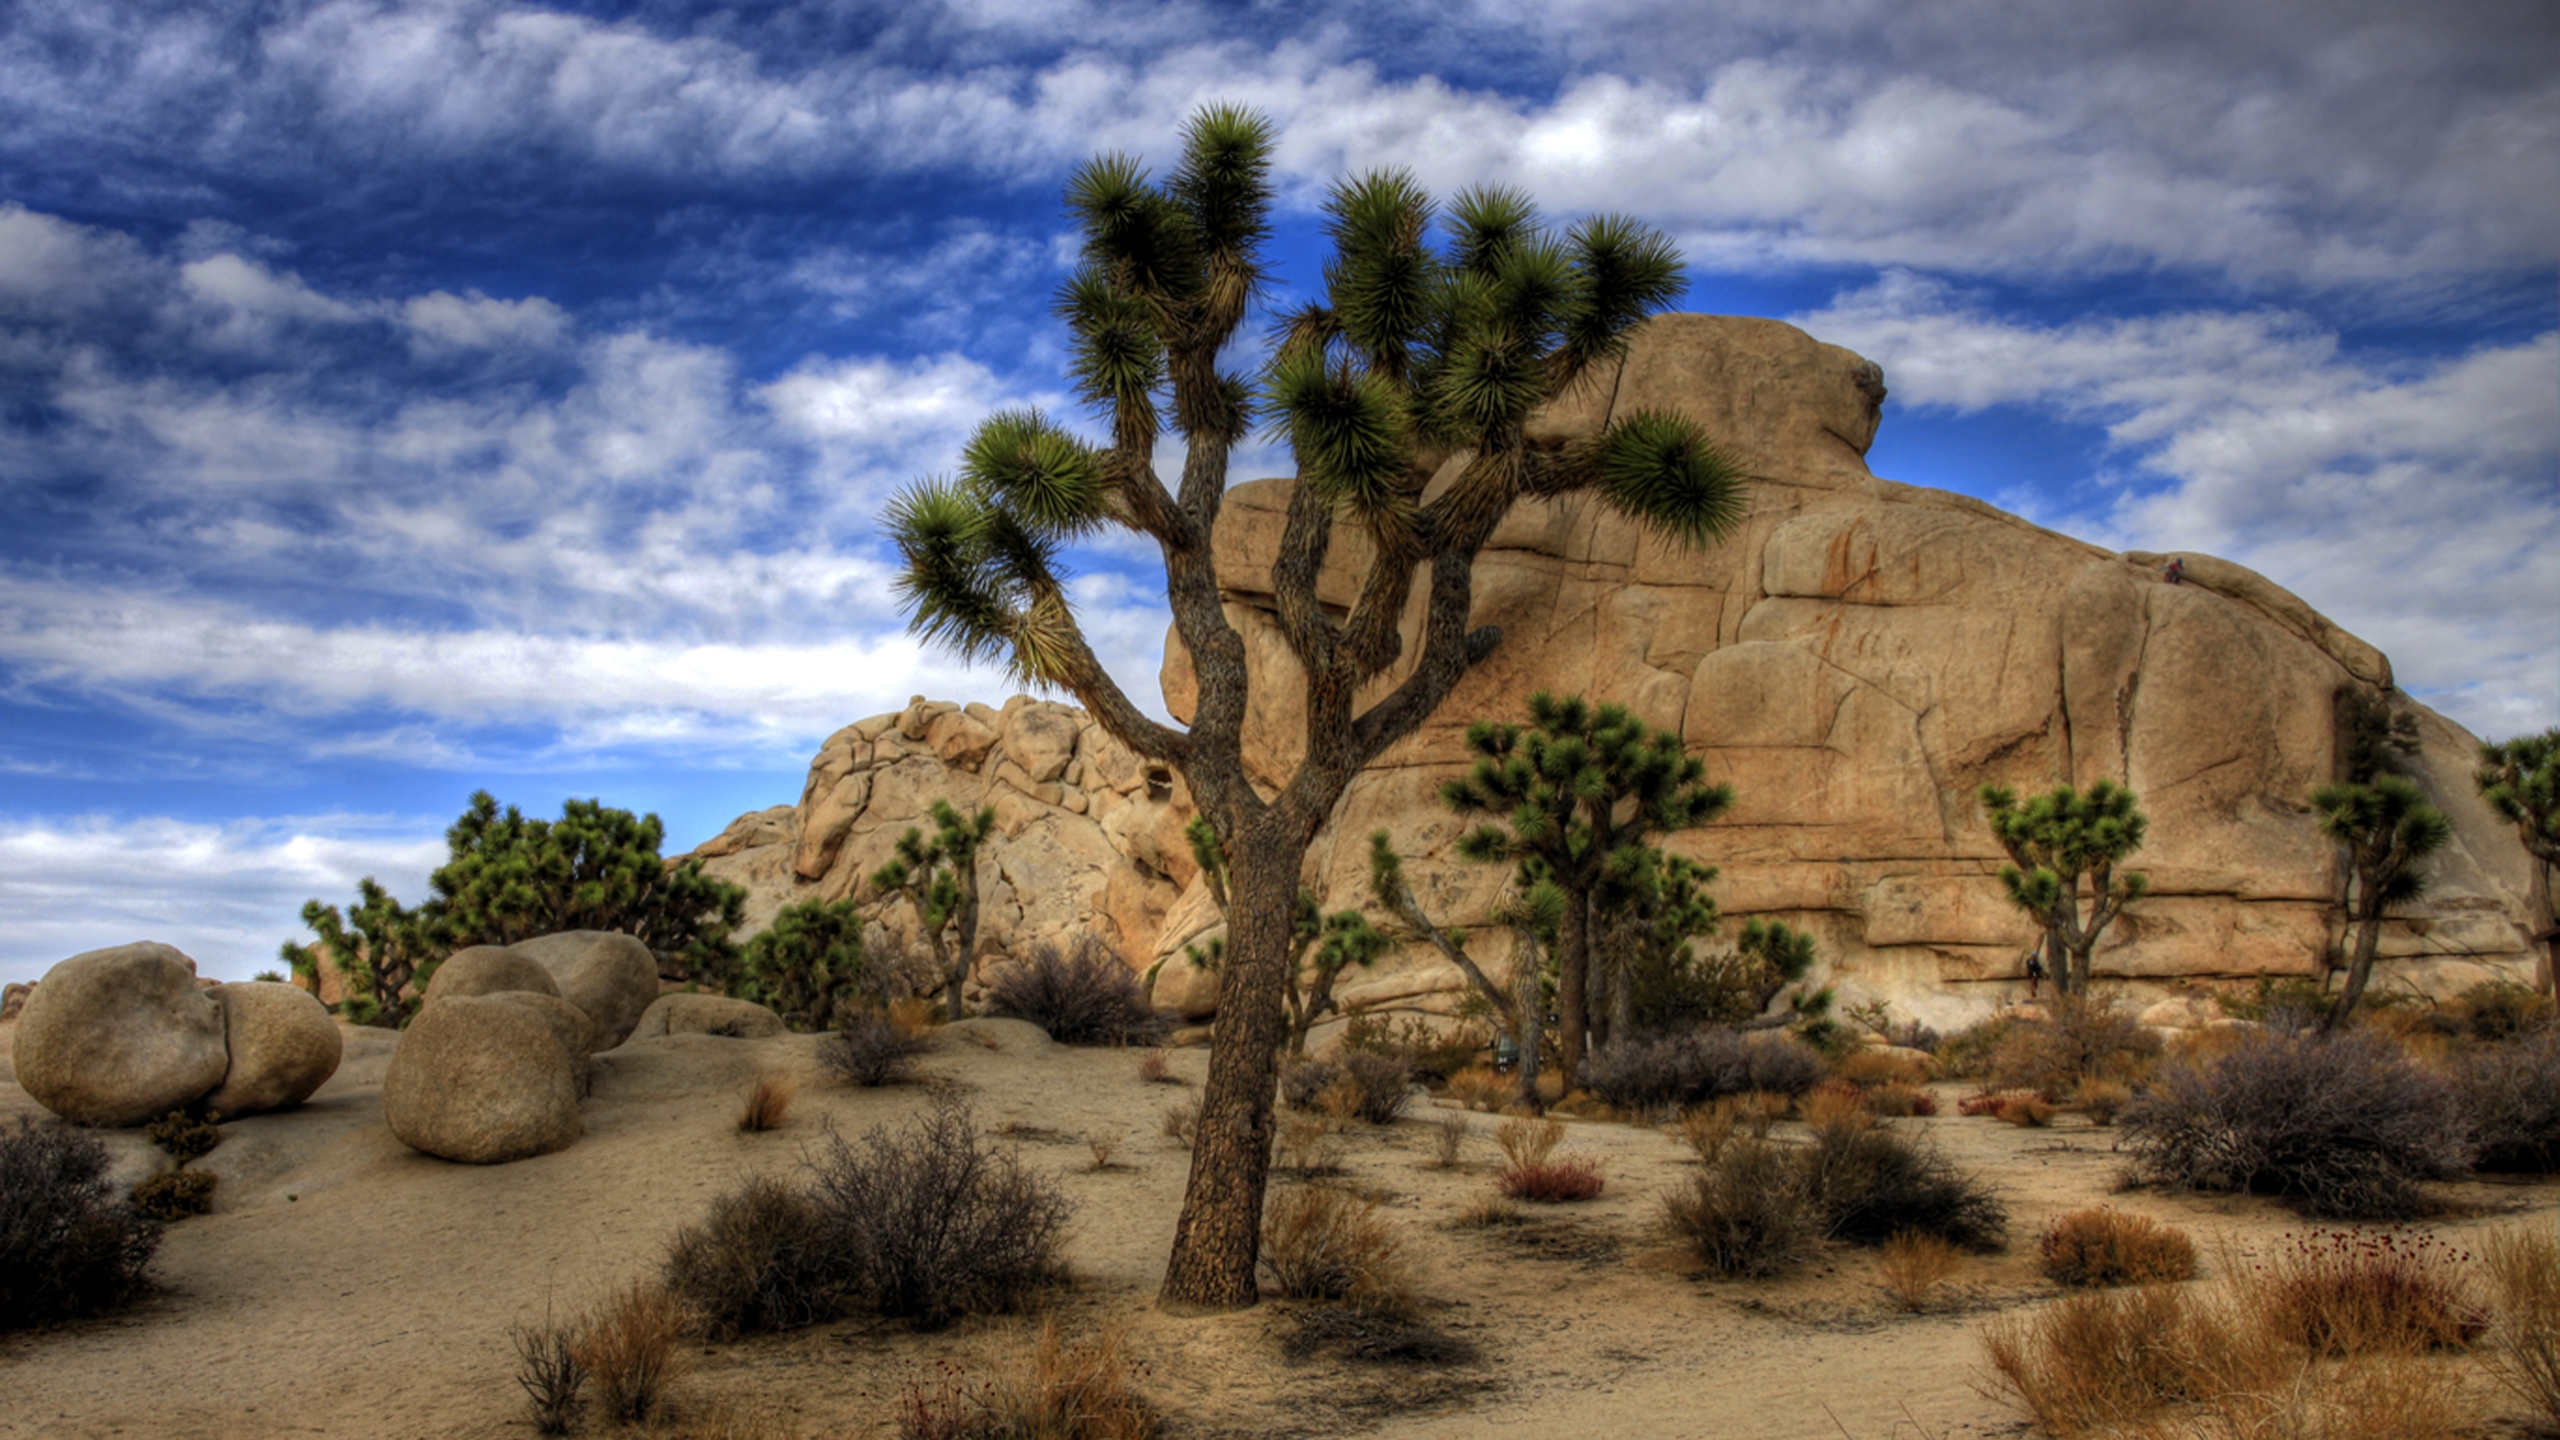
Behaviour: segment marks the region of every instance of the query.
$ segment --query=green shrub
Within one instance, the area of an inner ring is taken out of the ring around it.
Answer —
[[[180,1111],[172,1111],[165,1118],[144,1127],[144,1134],[149,1140],[181,1166],[210,1152],[225,1138],[215,1122],[220,1117],[211,1115],[200,1121]]]
[[[163,1223],[211,1213],[217,1177],[210,1172],[180,1168],[153,1175],[135,1185],[130,1196],[133,1209],[147,1219]]]

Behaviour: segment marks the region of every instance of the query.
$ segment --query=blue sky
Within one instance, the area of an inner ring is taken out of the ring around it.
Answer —
[[[1165,158],[1183,116],[1212,98],[1262,106],[1281,126],[1280,301],[1315,281],[1315,199],[1344,170],[1401,163],[1443,193],[1480,180],[1526,185],[1557,215],[1626,210],[1677,236],[1693,263],[1687,309],[1782,316],[1881,361],[1894,394],[1871,463],[1881,475],[1968,492],[2110,545],[2220,553],[2266,572],[2389,652],[2409,689],[2495,736],[2560,722],[2560,35],[2543,3],[1899,2],[1560,0],[1321,5],[870,3],[760,5],[0,0],[0,769],[0,979],[95,945],[159,937],[232,977],[267,965],[305,897],[345,898],[366,872],[414,899],[473,788],[548,814],[569,794],[662,813],[679,848],[747,809],[790,800],[820,737],[914,695],[1000,699],[1002,684],[904,637],[872,520],[891,488],[950,464],[972,421],[998,404],[1059,403],[1060,182],[1077,159],[1109,147]],[[1086,623],[1131,688],[1149,692],[1165,619],[1147,555],[1109,546],[1079,556]]]

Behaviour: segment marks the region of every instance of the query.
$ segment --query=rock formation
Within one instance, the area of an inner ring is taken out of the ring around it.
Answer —
[[[519,941],[508,949],[539,964],[554,982],[561,997],[583,1013],[593,1028],[587,1048],[598,1053],[622,1044],[660,992],[656,958],[641,941],[619,932],[571,931]]]
[[[1874,364],[1776,321],[1675,315],[1646,326],[1621,369],[1543,417],[1532,439],[1558,445],[1638,408],[1691,414],[1755,477],[1749,519],[1734,539],[1701,554],[1671,548],[1588,499],[1527,502],[1513,512],[1477,562],[1475,623],[1502,626],[1504,642],[1424,727],[1353,784],[1307,875],[1329,908],[1362,903],[1367,833],[1390,831],[1427,906],[1451,924],[1484,926],[1504,876],[1454,857],[1459,824],[1436,800],[1474,718],[1518,718],[1538,688],[1627,702],[1652,724],[1674,729],[1738,795],[1731,815],[1674,846],[1722,871],[1713,891],[1729,917],[1771,916],[1812,929],[1844,998],[1879,997],[1936,1024],[1966,1020],[2008,993],[2034,929],[2004,898],[1974,792],[1991,781],[2031,789],[2110,778],[2135,789],[2152,823],[2139,863],[2153,888],[2100,947],[2098,973],[2156,983],[2318,973],[2332,944],[2341,878],[2305,797],[2338,774],[2337,694],[2357,686],[2419,717],[2415,778],[2456,823],[2429,897],[2385,930],[2390,979],[2440,990],[2498,973],[2530,977],[2521,854],[2469,784],[2474,737],[2391,689],[2389,660],[2265,578],[2229,562],[2187,553],[2182,584],[2161,583],[2162,555],[2109,553],[1965,497],[1879,479],[1865,465],[1885,390]],[[934,798],[998,806],[1002,835],[987,848],[982,958],[1090,926],[1154,978],[1160,1007],[1202,1015],[1214,990],[1179,957],[1218,922],[1180,834],[1189,811],[1176,777],[1149,769],[1070,708],[1017,697],[1001,710],[927,702],[838,731],[817,756],[799,805],[748,814],[696,854],[752,892],[751,926],[794,899],[851,895]],[[1291,482],[1267,479],[1232,490],[1218,528],[1219,568],[1257,680],[1247,740],[1256,771],[1275,783],[1294,767],[1301,733],[1290,659],[1264,589]],[[1345,1004],[1440,1009],[1461,986],[1450,968],[1417,947],[1343,987]],[[1369,551],[1347,530],[1335,538],[1320,594],[1346,606]],[[1187,659],[1169,636],[1161,687],[1177,719],[1192,703]]]
[[[392,1133],[410,1148],[448,1160],[478,1164],[503,1163],[565,1149],[585,1133],[579,1111],[578,1056],[559,1031],[557,1014],[519,1000],[558,1000],[529,991],[451,997],[423,1007],[402,1035],[383,1078],[383,1114]]]
[[[141,942],[83,953],[60,962],[45,973],[17,1021],[12,1057],[17,1082],[37,1102],[75,1124],[131,1127],[190,1106],[222,1082],[228,1065],[223,1009],[197,981],[194,960],[167,944]]]
[[[218,985],[210,992],[223,1014],[228,1067],[221,1083],[202,1100],[204,1109],[229,1119],[290,1108],[311,1097],[338,1069],[345,1045],[336,1023],[317,999],[300,987],[286,983],[256,981]]]

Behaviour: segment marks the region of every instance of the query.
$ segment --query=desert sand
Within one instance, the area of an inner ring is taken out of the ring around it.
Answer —
[[[860,1091],[821,1078],[812,1036],[645,1038],[598,1057],[585,1138],[567,1151],[493,1168],[452,1164],[407,1151],[383,1127],[379,1091],[393,1036],[352,1028],[340,1073],[300,1110],[239,1121],[201,1166],[221,1175],[216,1213],[173,1226],[157,1263],[163,1291],[120,1317],[0,1338],[0,1437],[530,1436],[506,1330],[655,1270],[666,1237],[744,1175],[792,1171],[830,1123],[851,1135],[955,1095],[1076,1202],[1068,1254],[1076,1279],[1043,1307],[1072,1335],[1117,1328],[1178,1436],[1532,1437],[1975,1437],[2026,1433],[2019,1416],[1980,1388],[1978,1329],[1989,1314],[2054,1297],[2033,1266],[2033,1236],[2053,1214],[2102,1201],[2187,1228],[2215,1266],[2258,1253],[2306,1223],[2264,1200],[2117,1192],[2112,1133],[2070,1115],[2039,1131],[1950,1114],[1901,1121],[1995,1184],[2012,1211],[2009,1252],[1966,1262],[1932,1314],[1899,1314],[1876,1285],[1868,1253],[1842,1248],[1789,1280],[1733,1284],[1700,1279],[1654,1228],[1659,1197],[1693,1165],[1675,1137],[1637,1125],[1577,1120],[1564,1149],[1604,1156],[1610,1182],[1594,1202],[1534,1209],[1528,1226],[1467,1231],[1449,1222],[1493,1191],[1495,1117],[1476,1113],[1460,1168],[1434,1169],[1431,1125],[1451,1107],[1423,1100],[1395,1127],[1356,1127],[1344,1140],[1345,1182],[1384,1198],[1418,1261],[1435,1323],[1482,1348],[1480,1364],[1436,1369],[1284,1360],[1289,1306],[1203,1319],[1171,1318],[1152,1307],[1189,1160],[1159,1129],[1163,1107],[1198,1092],[1207,1052],[1173,1051],[1175,1085],[1143,1082],[1134,1052],[1061,1048],[1020,1022],[975,1021],[943,1033],[912,1084]],[[969,1322],[934,1335],[866,1321],[694,1348],[685,1394],[760,1416],[771,1434],[837,1437],[891,1436],[901,1388],[1024,1345],[1038,1317]],[[2443,1186],[2448,1214],[2428,1227],[2451,1240],[2556,1211],[2560,1183]],[[767,1071],[802,1082],[786,1125],[757,1135],[734,1128],[745,1089]],[[108,1133],[128,1179],[155,1162],[138,1132]],[[0,1083],[0,1125],[43,1113],[13,1084]],[[1095,1170],[1089,1136],[1113,1143],[1110,1167]]]

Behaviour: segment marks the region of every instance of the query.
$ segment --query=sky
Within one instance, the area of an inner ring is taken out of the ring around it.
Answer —
[[[368,873],[414,902],[474,789],[549,816],[571,795],[662,815],[671,853],[797,791],[824,735],[917,695],[1002,700],[1005,683],[906,637],[875,517],[897,486],[950,468],[973,422],[1007,404],[1071,412],[1049,299],[1073,253],[1057,196],[1074,164],[1111,148],[1169,162],[1184,116],[1211,100],[1259,106],[1279,129],[1275,305],[1316,293],[1324,189],[1347,172],[1402,165],[1442,195],[1476,182],[1525,186],[1555,218],[1622,211],[1672,234],[1691,263],[1685,310],[1780,316],[1881,362],[1892,393],[1870,466],[1887,477],[1965,492],[2108,546],[2213,553],[2256,567],[2390,654],[2405,688],[2486,737],[2560,724],[2560,37],[2543,0],[2088,0],[2066,7],[2007,0],[1447,0],[1275,5],[954,0],[528,5],[499,0],[0,0],[0,981],[96,946],[160,938],[230,979],[270,966],[308,898],[344,902]],[[1074,556],[1086,627],[1129,689],[1150,697],[1166,616],[1152,557],[1113,543]],[[1285,473],[1286,456],[1261,450],[1238,473]]]

